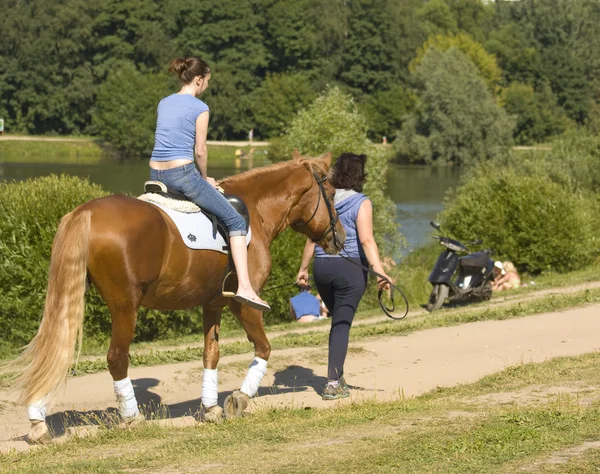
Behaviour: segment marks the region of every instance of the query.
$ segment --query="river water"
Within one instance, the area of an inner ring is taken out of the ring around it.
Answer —
[[[429,224],[443,208],[443,199],[447,190],[456,186],[460,178],[460,171],[452,168],[435,168],[422,166],[390,164],[387,177],[387,192],[397,207],[397,219],[401,226],[401,231],[409,245],[404,253],[426,242],[429,238],[431,231]],[[89,178],[93,182],[114,193],[141,194],[144,181],[148,179],[148,167],[147,162],[126,163],[108,162],[90,165],[76,164],[34,163],[4,163],[0,162],[0,181],[16,179],[20,180],[52,174],[66,174]],[[253,164],[243,160],[237,162],[227,161],[209,161],[209,175],[218,179],[244,171],[253,166],[260,166],[266,163],[257,159]]]

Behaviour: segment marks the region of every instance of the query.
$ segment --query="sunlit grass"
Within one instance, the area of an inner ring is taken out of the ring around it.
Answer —
[[[565,459],[561,469],[547,461],[565,450],[599,438],[597,431],[600,391],[597,369],[600,354],[593,353],[575,357],[563,357],[540,363],[514,366],[472,384],[435,390],[416,398],[406,399],[399,395],[395,401],[381,402],[369,399],[358,402],[332,405],[330,409],[292,408],[263,408],[241,419],[218,425],[203,425],[195,427],[165,427],[154,424],[141,425],[130,430],[113,429],[103,424],[94,436],[45,447],[28,453],[0,455],[0,462],[8,472],[196,472],[205,468],[218,473],[238,471],[253,472],[406,472],[498,473],[511,472],[595,472],[598,452],[592,449]],[[507,404],[488,397],[483,404],[477,396],[513,390],[514,403]],[[545,389],[547,394],[531,401],[522,395],[532,387]],[[561,393],[556,384],[575,390],[579,387],[595,387],[581,395]]]

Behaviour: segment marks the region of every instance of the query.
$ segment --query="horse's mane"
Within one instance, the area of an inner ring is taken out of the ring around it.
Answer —
[[[265,174],[280,170],[301,167],[308,163],[309,168],[316,171],[320,174],[327,174],[327,168],[323,161],[316,158],[304,157],[300,157],[298,158],[285,161],[252,169],[236,175],[228,177],[220,182],[224,184],[231,184],[243,182],[248,180],[252,180]]]

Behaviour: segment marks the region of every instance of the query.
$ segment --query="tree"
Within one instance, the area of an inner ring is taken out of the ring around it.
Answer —
[[[413,161],[442,164],[472,164],[480,160],[491,159],[501,154],[512,143],[511,135],[514,125],[503,110],[498,105],[483,81],[478,75],[477,69],[467,56],[454,47],[444,52],[432,48],[428,51],[415,71],[415,81],[420,101],[415,111],[405,123],[397,140],[396,149],[400,156]]]
[[[360,112],[366,118],[368,125],[368,134],[369,138],[375,141],[380,141],[384,135],[389,140],[394,140],[396,136],[397,132],[401,128],[406,115],[413,110],[416,102],[416,97],[408,90],[401,85],[397,85],[388,90],[374,92],[372,95],[367,95],[363,96],[362,100],[358,105]]]
[[[395,207],[392,201],[385,195],[387,163],[387,157],[382,150],[371,143],[367,137],[367,122],[360,114],[352,97],[335,87],[327,90],[314,101],[311,106],[299,112],[293,121],[284,140],[284,145],[290,154],[292,149],[296,148],[303,154],[310,156],[318,156],[326,152],[331,152],[335,158],[344,152],[367,154],[367,171],[369,176],[365,185],[365,193],[370,196],[377,211],[374,220],[375,235],[385,255],[393,255],[402,243],[395,222]]]
[[[454,34],[458,32],[458,26],[456,17],[447,3],[443,0],[429,0],[422,5],[417,11],[417,16],[421,26],[428,36],[450,34]]]
[[[532,86],[520,83],[513,83],[503,91],[502,100],[507,113],[516,117],[516,126],[514,132],[514,137],[517,144],[526,145],[540,143],[553,136],[561,134],[571,125],[563,110],[558,107],[556,99],[549,86],[542,87],[540,92],[534,91]]]
[[[455,48],[467,55],[472,62],[477,68],[480,75],[486,83],[491,91],[495,91],[501,78],[502,72],[498,66],[494,55],[486,52],[482,45],[473,40],[470,36],[464,33],[460,33],[455,35],[437,35],[428,39],[417,52],[417,56],[411,62],[409,67],[412,72],[414,72],[429,49],[434,48],[440,51],[446,51],[451,48]]]
[[[250,95],[260,84],[261,76],[268,65],[268,52],[264,44],[262,31],[264,20],[259,4],[251,0],[213,0],[198,2],[191,0],[180,0],[176,21],[180,26],[176,41],[180,53],[184,55],[199,55],[207,61],[212,71],[211,87],[203,94],[203,99],[211,108],[211,129],[208,134],[214,139],[245,137],[248,129],[253,127]]]
[[[153,147],[156,122],[156,109],[159,101],[172,90],[172,83],[168,77],[163,74],[143,74],[138,71],[133,64],[125,62],[110,72],[106,80],[98,92],[97,106],[93,117],[95,130],[98,135],[116,148],[124,155],[131,158],[140,156],[149,157]]]
[[[71,0],[67,6],[55,0],[46,2],[4,2],[9,4],[3,9],[11,14],[0,17],[0,30],[2,34],[2,43],[0,47],[0,103],[8,115],[7,120],[13,130],[37,134],[49,131],[56,133],[80,133],[86,130],[90,120],[90,110],[93,104],[95,80],[90,59],[93,40],[91,32],[92,16],[97,10],[97,5],[90,5],[82,0]]]
[[[317,95],[312,88],[309,76],[304,73],[283,73],[279,74],[268,74],[261,87],[254,92],[252,109],[254,116],[255,128],[258,134],[263,137],[276,137],[282,134],[298,111],[310,104]]]

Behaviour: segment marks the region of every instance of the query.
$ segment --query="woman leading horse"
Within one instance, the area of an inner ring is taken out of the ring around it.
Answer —
[[[250,398],[256,394],[270,354],[270,345],[264,331],[261,311],[220,296],[221,286],[227,267],[228,256],[214,251],[192,250],[185,245],[170,218],[157,206],[131,197],[111,196],[87,202],[62,218],[53,244],[45,309],[39,330],[21,358],[31,361],[20,377],[21,399],[28,407],[32,426],[28,437],[36,442],[48,434],[45,418],[47,407],[66,376],[74,357],[77,339],[81,344],[86,280],[91,281],[107,304],[112,318],[111,341],[107,356],[109,370],[113,379],[120,414],[128,422],[140,416],[128,375],[129,347],[134,335],[137,312],[140,306],[161,310],[185,309],[203,305],[204,368],[216,372],[219,356],[218,337],[222,310],[227,304],[241,323],[255,349],[255,356],[240,390],[233,393],[225,402],[225,416],[237,416],[244,410]],[[317,242],[329,253],[337,253],[346,237],[332,205],[335,190],[325,179],[331,163],[331,153],[315,159],[303,158],[295,151],[290,161],[252,170],[224,180],[220,184],[226,192],[241,197],[249,209],[252,238],[248,248],[251,287],[261,289],[270,273],[271,263],[269,246],[275,237],[290,226]],[[202,415],[207,420],[221,419],[221,410],[216,403],[217,379],[203,380]]]

